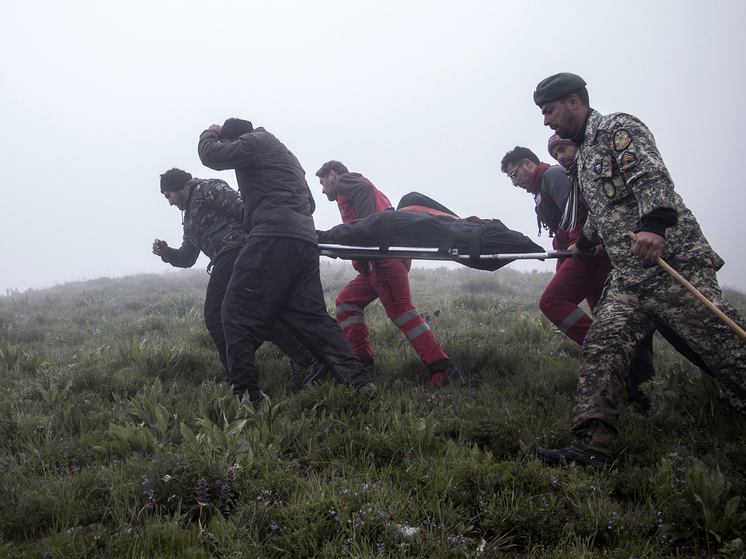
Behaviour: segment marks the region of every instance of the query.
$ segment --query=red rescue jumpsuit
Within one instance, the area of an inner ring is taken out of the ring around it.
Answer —
[[[353,267],[360,273],[340,293],[335,301],[337,320],[354,350],[364,362],[371,362],[374,358],[364,311],[368,304],[379,298],[391,321],[400,329],[426,366],[432,370],[432,365],[450,366],[450,362],[430,328],[412,303],[408,278],[411,260],[395,259],[379,259],[368,261],[353,261]],[[343,223],[365,218],[373,213],[392,208],[391,201],[360,173],[341,174],[336,184],[337,201]]]
[[[591,258],[575,262],[568,258],[558,260],[556,273],[540,298],[539,307],[546,317],[569,337],[581,345],[592,322],[591,318],[578,305],[585,299],[592,313],[601,295],[606,279],[612,268],[608,255],[604,254],[596,258]],[[564,207],[571,186],[562,168],[542,163],[535,170],[531,185],[536,193],[537,204],[552,206],[561,212]],[[565,250],[576,241],[587,218],[587,207],[581,197],[579,203],[577,224],[572,230],[558,229],[553,240],[553,249],[558,250]]]

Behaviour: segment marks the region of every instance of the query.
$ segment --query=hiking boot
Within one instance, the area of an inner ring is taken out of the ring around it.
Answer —
[[[453,365],[449,360],[442,360],[432,364],[428,367],[430,371],[430,375],[426,384],[426,389],[434,390],[443,386],[450,382],[459,387],[464,386],[465,382],[460,372]]]
[[[545,449],[540,447],[536,449],[536,456],[547,464],[563,466],[570,462],[575,462],[592,467],[598,470],[603,470],[612,463],[611,450],[616,434],[614,430],[604,422],[599,420],[593,420],[586,423],[584,427],[575,431],[577,439],[568,446],[561,449]]]

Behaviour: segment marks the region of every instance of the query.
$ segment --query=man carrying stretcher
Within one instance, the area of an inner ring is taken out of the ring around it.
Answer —
[[[340,292],[335,302],[337,320],[354,350],[372,374],[374,369],[374,355],[370,342],[364,311],[371,302],[380,299],[388,317],[400,329],[428,369],[429,375],[426,385],[428,389],[436,389],[450,382],[461,387],[465,380],[444,352],[429,326],[412,303],[408,278],[411,260],[395,258],[353,261],[353,267],[360,273]],[[350,173],[342,163],[333,160],[325,163],[316,173],[322,186],[322,191],[330,201],[336,201],[344,224],[359,220],[378,212],[393,208],[388,198],[360,173]]]

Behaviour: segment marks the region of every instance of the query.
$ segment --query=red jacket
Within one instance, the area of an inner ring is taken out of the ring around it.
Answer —
[[[359,173],[346,173],[339,176],[336,186],[336,198],[343,223],[347,223],[367,217],[372,214],[393,207],[388,198],[381,192],[367,179]]]
[[[381,192],[367,179],[359,173],[346,173],[339,176],[336,186],[336,199],[343,223],[359,220],[373,214],[393,207],[388,198]],[[358,272],[362,272],[367,265],[367,261],[352,261],[353,266]]]

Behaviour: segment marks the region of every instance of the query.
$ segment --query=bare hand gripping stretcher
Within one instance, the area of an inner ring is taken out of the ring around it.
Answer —
[[[327,231],[317,231],[321,255],[335,258],[367,260],[385,258],[395,258],[437,260],[451,260],[472,268],[494,271],[517,259],[540,259],[569,257],[571,253],[564,251],[546,251],[523,234],[509,229],[497,219],[487,220],[471,217],[462,220],[440,204],[418,193],[411,193],[402,198],[397,209],[378,212],[360,220],[339,225]]]

